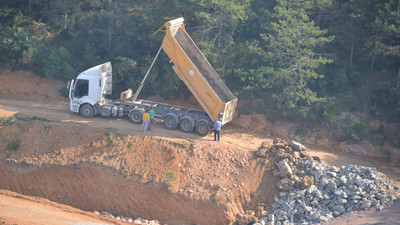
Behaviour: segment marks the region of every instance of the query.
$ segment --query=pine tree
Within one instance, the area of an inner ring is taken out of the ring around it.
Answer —
[[[324,101],[310,87],[310,81],[321,79],[325,76],[316,72],[320,65],[331,62],[325,55],[314,52],[318,48],[331,41],[334,37],[324,37],[325,31],[316,26],[314,22],[310,20],[307,14],[308,10],[312,10],[315,6],[312,1],[279,0],[274,10],[275,21],[271,23],[271,28],[270,33],[262,34],[262,38],[266,41],[266,55],[269,65],[265,67],[263,75],[267,77],[266,82],[268,86],[275,93],[273,97],[278,104],[280,109],[287,110],[291,110],[297,108],[296,110],[301,110],[300,106],[305,110],[314,103],[320,101]]]

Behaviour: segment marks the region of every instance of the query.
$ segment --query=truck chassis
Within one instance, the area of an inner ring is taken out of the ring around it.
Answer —
[[[129,101],[124,101],[120,100],[116,101],[107,100],[102,104],[96,103],[93,108],[90,104],[81,105],[79,112],[82,117],[89,118],[95,115],[99,115],[107,117],[121,117],[128,116],[128,117],[132,123],[138,124],[142,123],[142,117],[145,111],[148,110],[153,109],[155,113],[155,119],[162,120],[165,128],[172,130],[178,127],[185,132],[191,132],[195,131],[198,135],[203,136],[207,135],[210,131],[210,127],[213,123],[205,111],[188,108],[145,100]]]

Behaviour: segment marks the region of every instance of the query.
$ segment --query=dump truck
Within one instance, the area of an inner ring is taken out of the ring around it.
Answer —
[[[111,62],[107,62],[89,69],[79,74],[76,79],[71,81],[69,89],[70,111],[78,113],[85,118],[90,118],[97,115],[109,117],[121,117],[128,116],[131,122],[138,124],[142,122],[142,117],[145,111],[151,108],[155,111],[155,118],[163,122],[165,128],[170,129],[175,129],[178,127],[185,132],[195,132],[203,137],[208,134],[216,120],[221,120],[223,125],[231,121],[233,118],[237,103],[237,99],[231,92],[185,30],[184,21],[183,17],[166,22],[158,31],[165,28],[165,36],[159,49],[151,65],[135,93],[130,88],[120,94],[120,99],[116,100],[109,100],[104,96],[112,94],[112,67]],[[160,52],[162,48],[172,63],[172,69],[185,84],[205,111],[199,110],[140,99],[137,98],[153,65]]]

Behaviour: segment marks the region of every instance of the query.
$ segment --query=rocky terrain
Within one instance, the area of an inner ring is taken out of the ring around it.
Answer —
[[[270,212],[263,210],[264,203],[258,207],[256,212],[250,211],[245,214],[238,214],[238,223],[241,225],[252,223],[255,225],[276,224],[274,225],[289,224],[310,224],[326,222],[347,212],[355,210],[366,210],[372,207],[381,210],[385,206],[391,206],[393,202],[399,198],[399,186],[393,184],[393,182],[374,168],[354,165],[342,166],[339,168],[321,163],[319,157],[311,157],[307,152],[304,146],[294,141],[287,141],[275,138],[273,146],[269,147],[264,143],[255,154],[259,157],[265,158],[265,164],[271,163],[276,165],[274,171],[274,175],[280,179],[276,184],[280,191],[275,197]],[[272,158],[273,162],[269,162]]]

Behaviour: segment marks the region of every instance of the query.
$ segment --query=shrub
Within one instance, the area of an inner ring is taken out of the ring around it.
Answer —
[[[113,137],[112,133],[110,133],[105,137],[107,138],[105,138],[109,145],[113,145],[114,141],[114,137]]]
[[[20,140],[18,139],[16,140],[14,140],[7,144],[7,148],[12,151],[14,151],[18,150],[18,149],[20,146]]]
[[[170,183],[174,181],[177,180],[176,176],[175,176],[173,171],[169,171],[166,173],[167,179],[165,179],[163,180],[168,187],[170,187],[173,185]]]
[[[133,145],[132,142],[129,142],[127,145],[128,150],[131,150]]]
[[[10,117],[0,116],[0,122],[1,124],[6,126],[9,125],[13,124],[16,120],[16,118],[14,117]]]
[[[174,181],[178,178],[176,178],[173,171],[168,171],[166,174],[168,179],[172,181]]]

